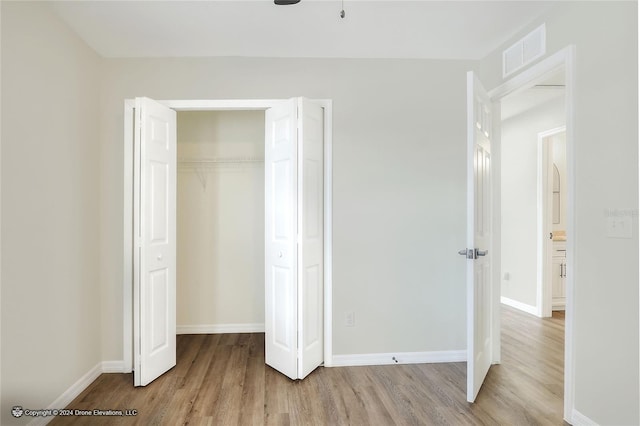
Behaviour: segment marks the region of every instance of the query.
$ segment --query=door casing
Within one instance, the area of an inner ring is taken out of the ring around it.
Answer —
[[[127,99],[124,103],[124,150],[123,161],[124,165],[123,236],[123,350],[124,372],[131,372],[133,368],[133,192],[134,111],[135,103],[134,99]],[[324,188],[324,351],[324,366],[329,367],[333,365],[332,360],[332,99],[312,99],[312,102],[319,104],[324,109],[324,168],[323,172]],[[272,99],[268,100],[163,100],[158,102],[177,111],[221,111],[266,110],[286,100],[287,99]]]
[[[564,420],[573,423],[572,419],[575,405],[575,390],[574,315],[574,291],[576,279],[574,266],[578,255],[576,251],[575,186],[575,134],[574,115],[575,93],[575,45],[570,45],[544,59],[489,92],[496,116],[500,115],[500,102],[505,96],[532,86],[542,78],[564,67],[566,88],[565,93],[567,176],[567,270],[566,289],[564,383]],[[501,217],[493,214],[493,230],[494,252],[492,269],[493,273],[493,306],[500,306],[501,257]],[[501,166],[500,120],[494,120],[493,161],[493,212],[501,212],[500,174]],[[500,363],[500,310],[495,308],[492,314],[492,347],[493,363]]]

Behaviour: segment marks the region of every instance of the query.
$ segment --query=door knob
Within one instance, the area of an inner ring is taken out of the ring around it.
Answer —
[[[162,254],[158,254],[157,256],[157,260],[160,261],[163,259],[163,255]]]
[[[283,252],[281,251],[279,251],[278,256],[280,258],[284,257],[283,256]]]
[[[474,259],[474,251],[470,249],[464,249],[457,252],[459,253],[457,254],[465,256],[468,259]]]

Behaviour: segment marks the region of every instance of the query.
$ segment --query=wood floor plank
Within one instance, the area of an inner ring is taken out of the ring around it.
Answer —
[[[177,335],[177,366],[147,386],[134,388],[132,374],[102,374],[66,408],[76,410],[110,409],[115,410],[137,409],[137,416],[109,417],[80,416],[52,418],[51,425],[272,425],[276,426],[323,425],[562,425],[563,396],[564,314],[554,311],[554,318],[540,319],[507,307],[502,307],[502,364],[492,366],[475,404],[466,403],[466,363],[455,363],[319,368],[302,381],[292,381],[264,363],[264,334]]]
[[[261,425],[265,424],[264,396],[265,392],[264,356],[256,356],[254,345],[257,339],[254,338],[248,346],[248,353],[247,364],[244,376],[244,382],[243,391],[240,404],[243,408],[240,413],[238,424],[245,425]]]

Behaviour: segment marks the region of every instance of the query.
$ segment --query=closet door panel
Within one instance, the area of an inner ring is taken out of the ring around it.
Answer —
[[[265,285],[265,362],[269,365],[292,379],[297,379],[297,301],[298,297],[297,278],[297,169],[297,105],[294,99],[266,111],[265,120]]]
[[[136,241],[134,253],[134,386],[145,386],[171,368],[176,365],[176,148],[176,112],[148,98],[136,98],[136,130],[134,140],[135,157],[134,176],[134,236]]]
[[[323,109],[319,105],[300,97],[298,105],[299,124],[298,183],[298,224],[300,231],[300,248],[298,253],[299,277],[299,311],[298,326],[300,334],[300,359],[298,365],[298,378],[304,378],[322,363],[324,354],[323,301],[324,288],[323,265],[324,246],[323,241],[324,231],[323,227],[324,191],[323,183],[324,137]]]

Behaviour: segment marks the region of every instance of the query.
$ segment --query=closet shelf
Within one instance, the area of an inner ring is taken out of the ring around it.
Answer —
[[[264,158],[258,157],[220,157],[216,158],[178,158],[177,165],[178,171],[189,172],[195,172],[196,175],[202,186],[203,190],[206,190],[208,180],[207,175],[211,172],[234,169],[246,170],[247,168],[258,167],[264,164]]]
[[[216,158],[178,158],[178,165],[188,167],[201,167],[229,164],[259,163],[264,163],[264,158],[258,157],[220,157]]]

